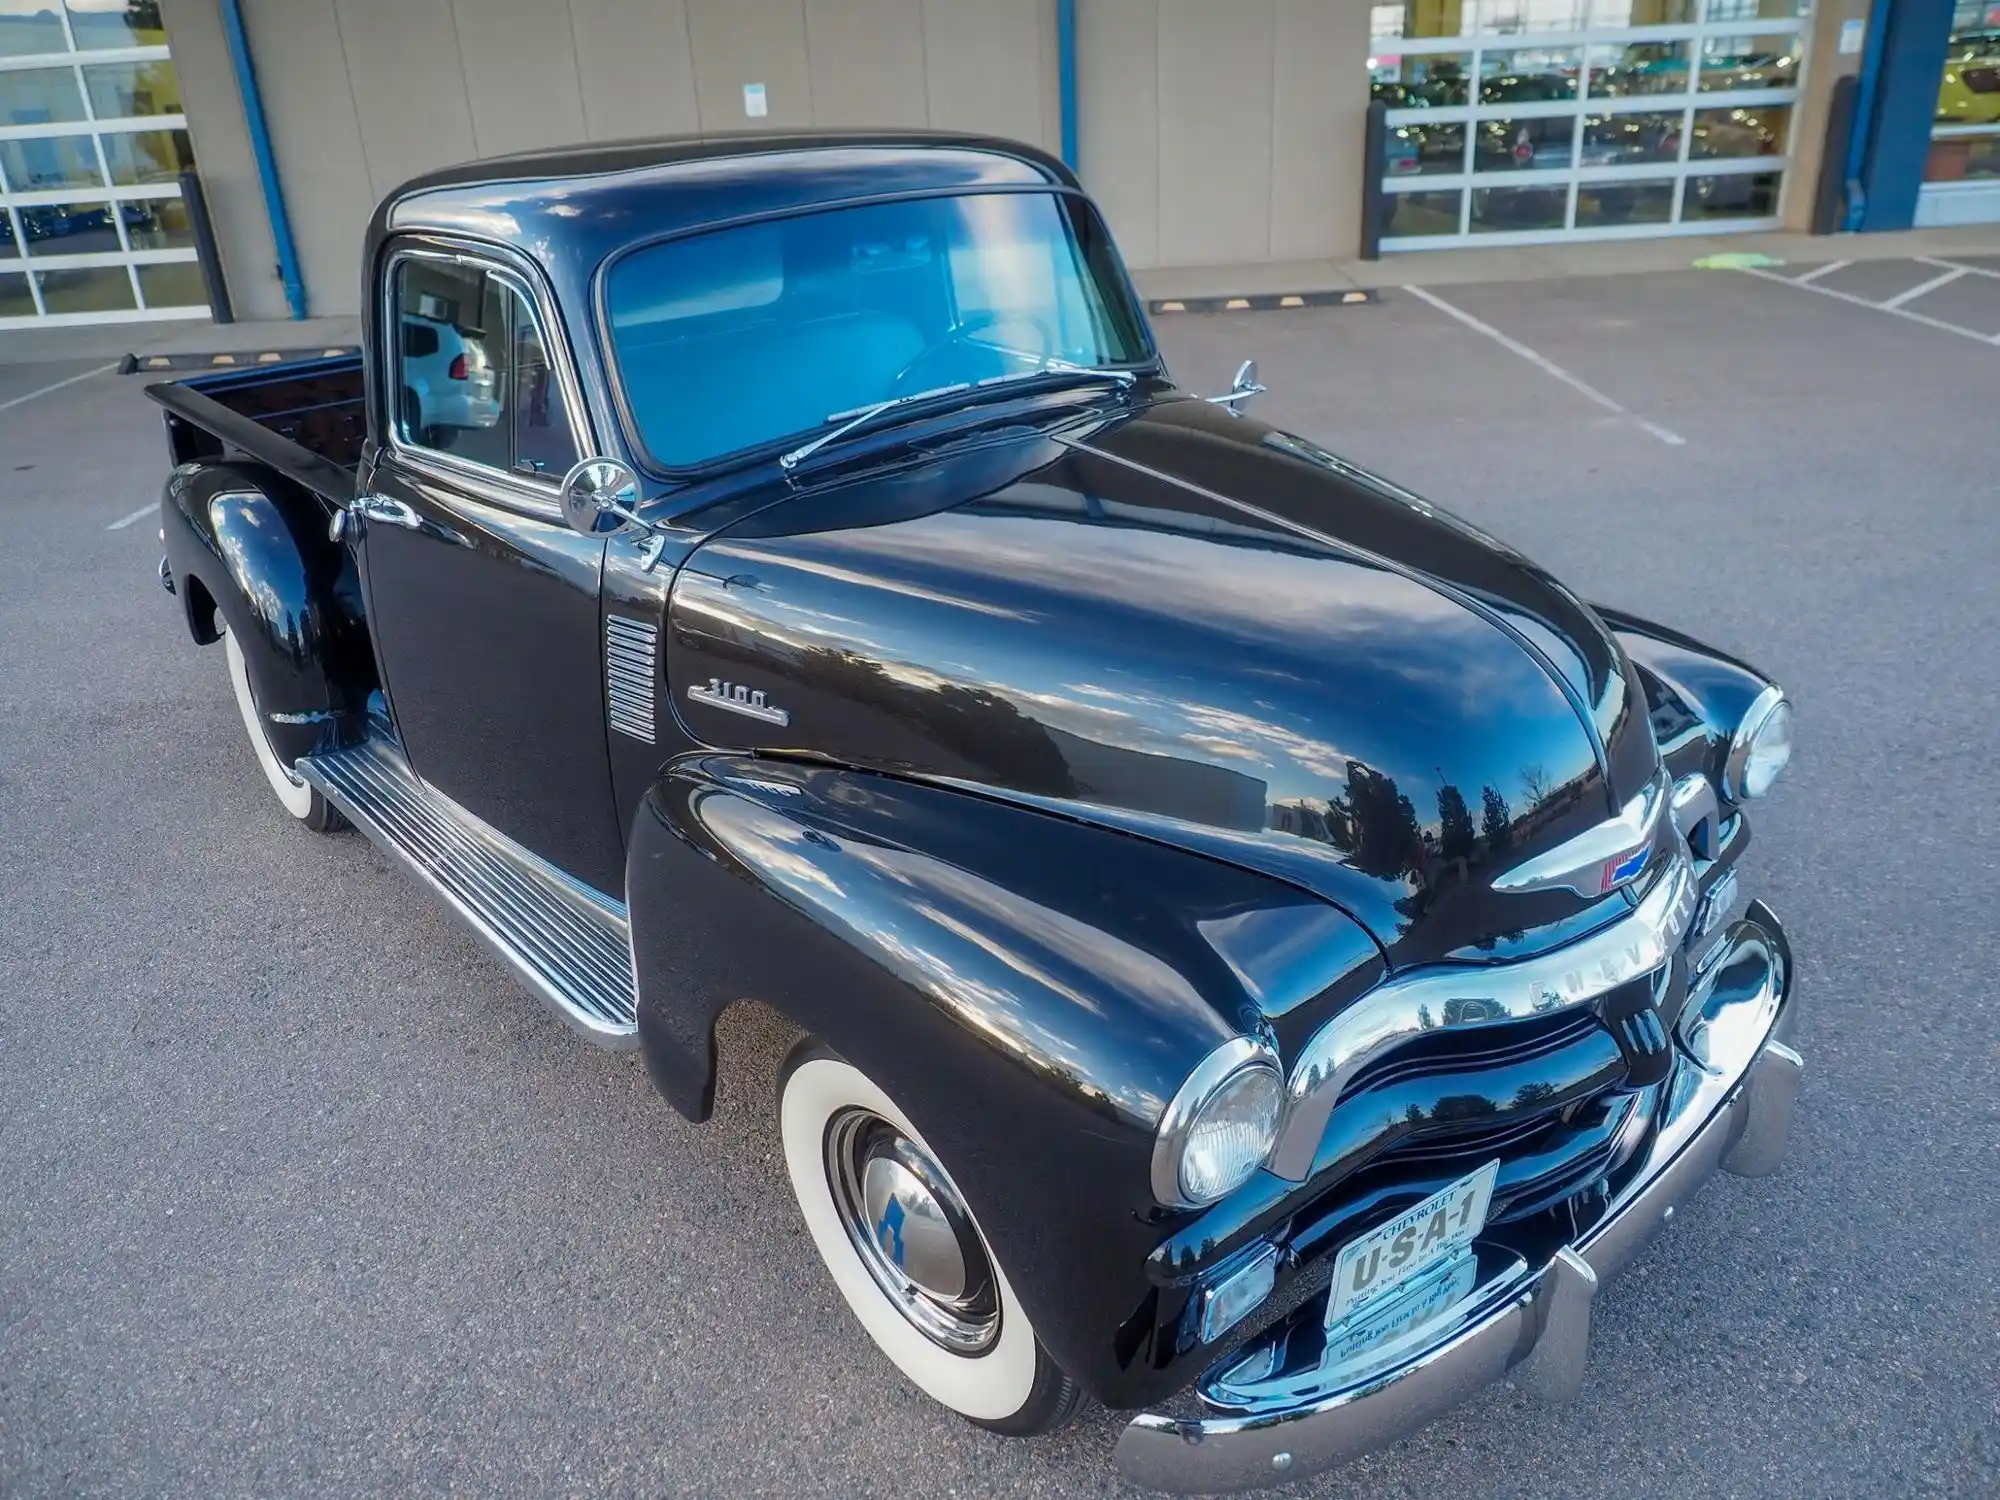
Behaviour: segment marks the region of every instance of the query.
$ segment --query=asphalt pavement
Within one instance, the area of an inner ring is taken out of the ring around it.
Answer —
[[[787,1033],[767,1017],[731,1015],[716,1118],[690,1127],[655,1097],[637,1060],[581,1046],[428,898],[358,836],[313,836],[278,809],[242,737],[219,652],[193,648],[154,579],[154,521],[121,522],[155,499],[166,468],[157,417],[134,378],[101,373],[34,397],[82,367],[0,371],[0,1494],[11,1496],[1090,1496],[1125,1492],[1108,1463],[1119,1419],[1096,1410],[1053,1438],[993,1438],[929,1406],[862,1337],[811,1249],[781,1170],[769,1091]],[[2000,276],[1954,277],[1929,322],[1881,306],[1937,273],[1869,271],[1820,288],[1719,271],[1393,291],[1378,306],[1161,318],[1160,335],[1184,384],[1219,391],[1246,355],[1272,390],[1254,408],[1513,540],[1588,596],[1678,625],[1759,662],[1790,688],[1800,712],[1794,768],[1757,816],[1744,884],[1786,918],[1798,951],[1807,1077],[1787,1166],[1771,1180],[1716,1180],[1600,1299],[1585,1394],[1549,1410],[1501,1386],[1386,1453],[1283,1492],[1332,1498],[1976,1496],[2000,1494],[2000,1149],[1999,858],[2000,586]]]

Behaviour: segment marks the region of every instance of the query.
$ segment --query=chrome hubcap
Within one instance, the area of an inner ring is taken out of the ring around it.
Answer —
[[[998,1332],[999,1308],[991,1266],[970,1215],[942,1168],[917,1144],[880,1116],[852,1109],[833,1119],[827,1131],[826,1164],[834,1201],[857,1253],[882,1291],[913,1325],[939,1345],[961,1355],[980,1352],[992,1343]]]
[[[910,1168],[891,1155],[871,1156],[863,1170],[861,1185],[867,1222],[878,1249],[926,1295],[941,1300],[956,1299],[965,1292],[966,1260],[944,1210],[931,1190]]]

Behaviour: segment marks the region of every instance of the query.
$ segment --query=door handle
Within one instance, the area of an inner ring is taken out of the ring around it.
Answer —
[[[411,530],[419,530],[422,526],[421,518],[414,508],[404,501],[377,494],[361,494],[349,506],[349,511],[373,521],[381,521]]]

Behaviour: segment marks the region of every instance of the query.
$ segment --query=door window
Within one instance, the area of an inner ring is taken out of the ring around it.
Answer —
[[[480,267],[423,258],[406,258],[396,266],[394,286],[396,429],[400,442],[518,475],[560,477],[579,457],[566,406],[531,305],[513,280]]]

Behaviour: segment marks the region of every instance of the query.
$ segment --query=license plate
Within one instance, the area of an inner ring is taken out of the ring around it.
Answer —
[[[1328,1328],[1409,1283],[1471,1243],[1484,1226],[1499,1164],[1496,1159],[1343,1248],[1336,1261],[1326,1318]]]
[[[1472,1292],[1477,1281],[1478,1261],[1476,1251],[1462,1249],[1452,1259],[1431,1269],[1393,1297],[1372,1301],[1328,1331],[1324,1362],[1331,1367],[1350,1361],[1429,1322],[1456,1305]]]

